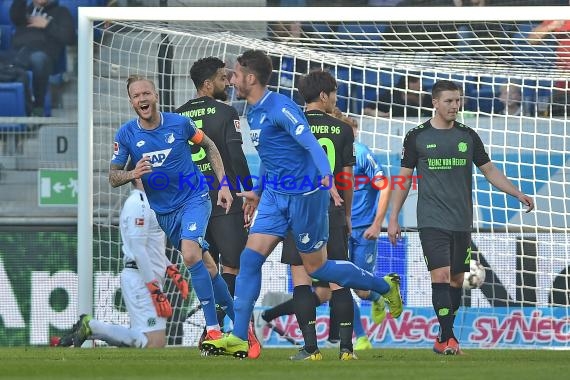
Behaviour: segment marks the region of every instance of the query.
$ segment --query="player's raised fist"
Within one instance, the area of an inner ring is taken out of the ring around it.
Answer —
[[[141,178],[144,174],[147,174],[152,172],[152,165],[150,161],[150,157],[146,156],[143,156],[137,163],[135,167],[132,172],[133,172],[133,176],[136,180],[137,179]]]

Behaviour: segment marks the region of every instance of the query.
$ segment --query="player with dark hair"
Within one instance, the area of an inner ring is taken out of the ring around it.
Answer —
[[[332,183],[331,177],[332,171],[326,155],[314,136],[304,115],[292,100],[280,94],[268,90],[267,86],[272,70],[271,60],[264,52],[257,50],[248,50],[238,57],[232,82],[239,96],[251,104],[247,115],[252,142],[258,151],[261,160],[260,179],[254,191],[237,193],[246,198],[246,205],[258,206],[251,223],[249,236],[240,260],[240,271],[236,280],[235,311],[236,315],[233,333],[219,339],[203,341],[203,347],[213,353],[225,353],[238,357],[247,357],[248,345],[247,341],[249,321],[261,288],[261,268],[267,257],[291,229],[306,271],[312,277],[329,282],[334,282],[344,287],[363,289],[373,289],[388,297],[393,315],[398,316],[403,311],[398,282],[391,278],[378,278],[346,261],[327,260],[326,244],[328,239],[328,210],[331,194],[337,203],[341,199]]]
[[[354,176],[358,178],[359,185],[354,189],[351,220],[351,230],[348,242],[348,249],[350,260],[359,267],[373,273],[375,267],[377,252],[377,239],[380,233],[383,220],[386,214],[390,196],[390,186],[384,181],[389,181],[384,175],[382,166],[378,164],[367,146],[359,142],[355,142],[354,149],[356,160],[353,170]],[[264,311],[259,313],[255,326],[261,333],[265,324],[283,315],[289,315],[294,313],[293,298]],[[372,301],[372,318],[375,323],[380,324],[385,317],[385,302],[378,292],[371,291],[354,290],[361,299]],[[354,347],[355,351],[373,348],[362,325],[359,305],[354,301],[354,312],[353,327],[356,340]],[[315,303],[319,305],[331,299],[331,292],[328,284],[320,282],[313,282]],[[333,312],[334,301],[330,301],[331,315],[329,329],[329,345],[337,345],[340,336],[339,327]],[[355,138],[358,127],[354,119],[347,117],[335,108],[332,115],[351,126]],[[369,180],[364,184],[363,177]]]
[[[311,72],[299,80],[298,89],[306,104],[306,117],[312,132],[326,153],[336,181],[341,176],[350,185],[339,191],[343,204],[337,204],[331,199],[329,206],[329,240],[327,246],[328,260],[348,260],[348,234],[350,230],[351,209],[353,193],[352,184],[352,167],[355,162],[353,151],[354,136],[350,127],[342,121],[330,115],[335,107],[337,98],[337,84],[335,78],[329,73],[321,70]],[[290,265],[293,283],[293,306],[299,326],[304,338],[304,346],[290,360],[321,360],[322,356],[317,346],[316,329],[316,308],[321,302],[315,302],[316,295],[312,292],[313,279],[306,272],[300,255],[296,248],[294,237],[290,233],[283,242],[282,262]],[[353,328],[353,301],[350,289],[342,287],[334,283],[330,283],[331,295],[331,318],[339,325],[340,339],[340,350],[339,359],[350,360],[354,358],[352,342]]]
[[[160,226],[166,233],[174,247],[180,250],[191,277],[194,289],[204,311],[208,336],[213,338],[222,336],[217,319],[213,288],[210,275],[202,259],[202,248],[211,207],[208,189],[203,186],[205,179],[196,165],[192,162],[189,141],[204,148],[217,178],[221,181],[225,176],[223,163],[215,145],[189,118],[173,113],[159,112],[157,90],[153,82],[145,77],[132,76],[127,79],[127,90],[130,102],[138,117],[126,123],[117,131],[114,144],[114,152],[109,169],[109,182],[114,188],[141,177],[150,206],[155,212]],[[226,210],[230,210],[233,198],[226,184],[218,192],[217,205],[224,205]],[[136,164],[133,170],[124,170],[129,158]]]
[[[418,185],[417,224],[425,261],[430,272],[432,287],[432,303],[440,325],[439,335],[432,349],[437,353],[449,355],[461,354],[459,344],[453,330],[455,315],[460,306],[464,273],[469,271],[471,256],[471,233],[473,222],[472,187],[472,165],[476,165],[488,181],[500,190],[515,197],[527,207],[526,213],[534,208],[534,200],[517,189],[491,161],[478,134],[472,129],[456,121],[460,106],[460,89],[454,82],[442,80],[435,83],[432,89],[432,103],[435,110],[434,117],[408,132],[404,141],[401,163],[400,178],[408,178],[403,187],[396,187],[393,192],[392,210],[390,216],[388,230],[389,238],[393,245],[401,236],[398,216],[410,189],[412,174],[415,168],[420,179]]]
[[[229,84],[225,63],[216,57],[207,57],[197,60],[191,67],[190,74],[197,90],[197,97],[189,101],[177,109],[176,112],[192,119],[198,128],[202,129],[206,135],[210,137],[218,149],[226,172],[226,180],[230,187],[234,201],[229,211],[216,204],[219,182],[205,153],[204,148],[192,144],[192,159],[210,183],[210,197],[212,201],[212,211],[206,232],[206,239],[210,247],[209,251],[217,262],[222,262],[222,275],[233,298],[235,289],[235,279],[239,270],[239,258],[247,240],[247,231],[244,227],[244,213],[242,209],[243,200],[235,195],[239,190],[252,190],[251,177],[245,156],[242,149],[242,140],[239,117],[235,108],[224,103],[227,99],[226,91]],[[260,346],[251,327],[249,332],[250,356],[259,356]],[[215,288],[217,282],[213,279]]]

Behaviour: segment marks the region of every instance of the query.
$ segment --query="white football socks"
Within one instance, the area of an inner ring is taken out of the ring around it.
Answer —
[[[146,347],[148,340],[145,334],[139,331],[133,330],[119,325],[111,324],[92,319],[89,323],[94,338],[102,340],[113,346],[126,346],[140,348]]]

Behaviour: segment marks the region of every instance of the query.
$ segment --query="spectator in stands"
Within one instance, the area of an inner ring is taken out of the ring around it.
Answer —
[[[280,40],[282,39],[286,41],[292,39],[297,39],[301,36],[302,30],[301,23],[298,21],[292,21],[288,22],[282,21],[278,21],[274,22],[268,22],[268,37],[272,40]],[[306,0],[267,0],[267,7],[303,7],[307,5]]]
[[[485,6],[489,5],[490,1],[486,0],[453,0],[454,5],[457,6]]]
[[[558,46],[556,50],[556,64],[561,70],[570,71],[570,38],[567,37],[570,32],[570,20],[548,20],[542,22],[531,31],[528,36],[528,42],[532,45],[537,45],[545,38],[550,35],[554,35],[558,41]],[[557,87],[568,88],[567,82],[557,83]]]
[[[431,97],[427,94],[422,94],[421,89],[421,80],[419,76],[413,75],[410,75],[401,77],[396,87],[393,91],[387,91],[381,95],[376,104],[364,106],[363,114],[371,116],[390,117],[428,117],[432,115],[431,106]]]
[[[501,86],[499,97],[500,101],[504,105],[504,109],[501,112],[501,114],[509,116],[519,116],[523,115],[522,102],[521,104],[522,99],[521,86],[510,84]]]
[[[353,0],[349,1],[343,0],[307,0],[307,6],[314,7],[340,7],[344,6],[359,7],[364,7],[368,5],[368,0]]]
[[[395,36],[388,36],[392,40],[400,40],[405,41],[405,45],[415,49],[422,46],[431,50],[437,49],[457,55],[457,50],[462,52],[461,56],[467,53],[474,57],[487,60],[503,61],[512,44],[509,38],[509,31],[512,27],[511,25],[494,21],[483,21],[474,23],[452,22],[409,22],[405,23],[395,22],[390,23]],[[473,7],[492,6],[496,5],[497,0],[403,0],[398,6],[422,6]]]
[[[33,78],[33,89],[34,101],[32,115],[37,116],[44,116],[44,103],[49,84],[49,77],[57,60],[65,46],[74,44],[77,40],[73,18],[69,10],[65,7],[60,6],[56,0],[33,0],[29,6],[26,0],[14,0],[10,9],[10,17],[16,28],[12,43],[14,51],[14,64],[28,70],[32,70]]]
[[[528,38],[529,44],[538,44],[543,39],[550,35],[554,35],[557,38],[558,46],[556,50],[557,58],[556,64],[558,68],[563,71],[570,71],[570,20],[546,20],[533,29]],[[557,116],[566,115],[566,109],[570,99],[570,85],[569,81],[559,81],[554,84],[558,88],[553,91],[552,98],[552,114]]]
[[[399,6],[423,6],[421,7],[430,6],[483,6],[488,5],[488,0],[402,0],[399,4]]]
[[[549,35],[554,34],[558,41],[558,46],[556,51],[557,55],[557,66],[561,69],[566,70],[570,70],[570,20],[548,20],[542,22],[532,30],[528,37],[529,44],[539,44],[541,40]]]

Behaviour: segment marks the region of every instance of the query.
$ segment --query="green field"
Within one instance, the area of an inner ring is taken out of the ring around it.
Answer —
[[[291,362],[286,358],[294,353],[295,349],[264,349],[259,360],[240,360],[229,357],[201,357],[195,348],[177,348],[158,350],[144,350],[107,348],[85,349],[61,348],[0,348],[0,378],[5,379],[208,379],[239,380],[243,379],[294,380],[316,379],[321,380],[339,379],[348,380],[373,379],[459,379],[460,376],[467,379],[547,379],[551,380],[568,378],[570,353],[565,351],[497,350],[468,350],[464,356],[450,357],[438,356],[428,350],[372,350],[359,353],[359,361],[338,362],[336,349],[323,350],[324,360],[320,362]]]

